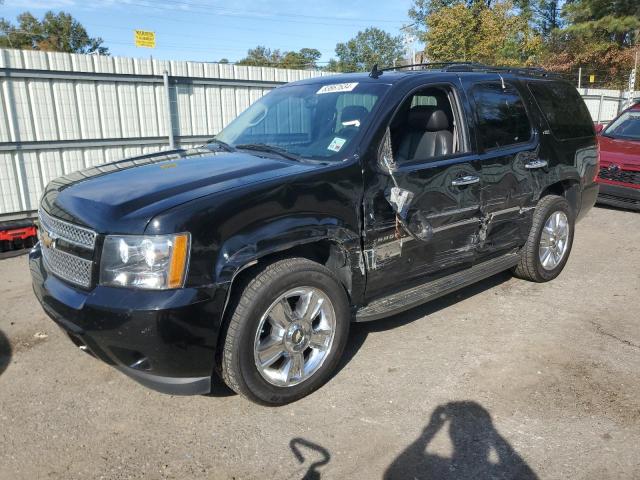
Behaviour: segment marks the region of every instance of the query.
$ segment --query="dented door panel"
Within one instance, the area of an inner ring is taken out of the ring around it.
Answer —
[[[481,190],[479,182],[466,185],[455,185],[454,180],[464,177],[479,177],[481,173],[477,157],[469,155],[459,158],[400,167],[393,172],[393,179],[389,174],[379,173],[365,189],[365,256],[368,268],[367,279],[367,297],[371,298],[389,292],[390,288],[400,288],[419,279],[423,281],[450,271],[469,267],[473,264],[476,244],[478,240]],[[412,198],[403,220],[398,218],[386,195],[396,182],[399,188],[412,192]],[[410,233],[417,231],[426,232],[421,238]]]

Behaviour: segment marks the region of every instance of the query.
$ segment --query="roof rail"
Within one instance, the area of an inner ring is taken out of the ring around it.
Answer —
[[[434,69],[449,72],[464,72],[511,73],[523,75],[533,75],[547,77],[555,77],[560,75],[554,72],[550,72],[540,67],[522,67],[500,66],[494,66],[473,62],[430,62],[423,63],[404,65],[379,69],[376,67],[375,73],[379,75],[383,72],[410,68],[415,69],[420,66],[420,70]]]

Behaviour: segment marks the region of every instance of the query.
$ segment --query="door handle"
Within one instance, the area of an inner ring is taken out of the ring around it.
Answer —
[[[547,160],[537,159],[528,162],[525,164],[525,168],[528,169],[537,169],[546,167],[548,164]]]
[[[454,186],[463,186],[478,183],[481,179],[477,176],[471,175],[467,175],[465,176],[459,177],[453,180],[451,183]]]

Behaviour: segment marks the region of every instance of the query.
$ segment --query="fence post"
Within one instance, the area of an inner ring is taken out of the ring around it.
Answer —
[[[602,107],[604,99],[604,94],[601,94],[600,96],[598,109],[597,118],[597,122],[595,123],[600,123],[601,117]]]
[[[171,104],[170,92],[169,87],[168,73],[165,69],[163,72],[163,80],[165,92],[166,105],[167,113],[167,120],[168,134],[169,146],[171,150],[175,149],[175,142],[173,124],[173,118]]]

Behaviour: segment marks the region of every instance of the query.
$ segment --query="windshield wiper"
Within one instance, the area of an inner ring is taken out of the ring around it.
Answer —
[[[236,149],[241,149],[259,151],[276,154],[291,160],[300,161],[300,157],[282,148],[270,145],[261,143],[257,144],[244,144],[236,145]]]
[[[206,145],[210,145],[212,144],[216,145],[220,147],[224,150],[228,152],[232,152],[236,150],[230,145],[225,142],[222,141],[215,138],[214,138],[207,140]]]

